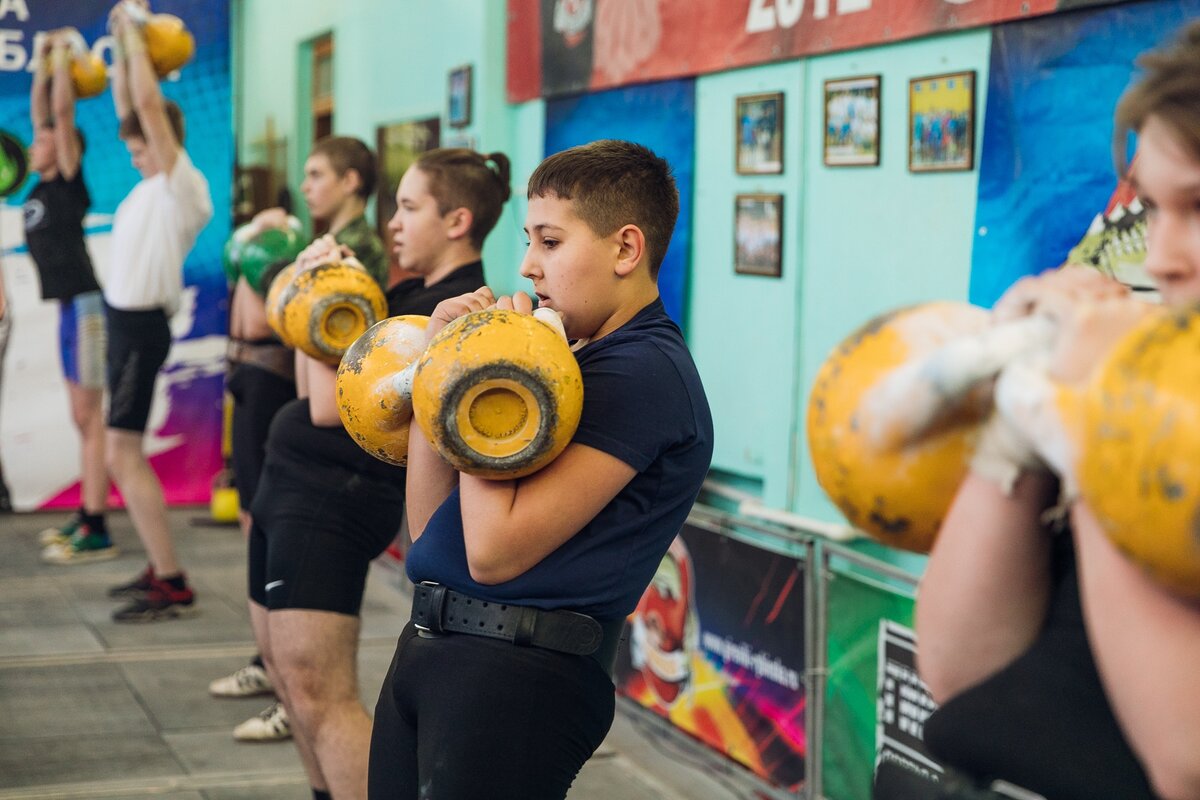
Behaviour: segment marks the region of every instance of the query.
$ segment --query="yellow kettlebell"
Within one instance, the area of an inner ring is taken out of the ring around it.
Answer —
[[[194,55],[195,49],[194,37],[180,18],[171,14],[157,13],[149,16],[144,25],[144,32],[146,43],[146,50],[156,75],[161,79],[186,65]]]
[[[958,411],[916,440],[891,443],[871,436],[871,420],[863,408],[871,393],[900,367],[934,351],[959,337],[978,335],[990,324],[987,310],[963,303],[937,302],[910,307],[875,317],[838,344],[818,371],[808,404],[807,419],[808,446],[819,484],[852,525],[887,545],[916,552],[928,552],[966,472],[980,426],[989,408],[974,395],[967,396]]]
[[[354,258],[347,259],[296,272],[288,284],[283,287],[277,300],[280,329],[286,343],[314,358],[332,364],[337,364],[347,349],[372,326],[387,316],[386,298],[380,286]]]
[[[70,50],[70,61],[69,70],[76,97],[83,100],[103,93],[107,86],[107,73],[105,64],[100,57],[92,53],[81,33],[77,29],[69,28],[63,30],[61,34]]]
[[[1200,310],[1159,309],[1122,338],[1087,387],[1080,402],[1081,426],[1076,470],[1081,498],[1090,506],[1112,542],[1163,586],[1188,598],[1200,598]]]
[[[380,460],[400,466],[406,466],[410,423],[412,416],[411,381],[416,361],[425,348],[425,333],[430,317],[417,315],[404,315],[383,320],[371,328],[352,344],[343,357],[337,372],[336,397],[340,416],[346,429],[362,448]]]
[[[267,321],[269,326],[287,346],[292,347],[291,343],[286,339],[286,332],[283,327],[283,309],[286,297],[290,295],[290,289],[292,282],[299,271],[299,265],[294,261],[278,273],[272,281],[264,300]]]
[[[214,479],[210,501],[210,516],[213,522],[224,524],[237,523],[240,504],[239,494],[234,484],[232,472],[228,467],[220,471]]]
[[[582,375],[556,320],[549,320],[550,311],[529,315],[504,309],[470,313],[447,326],[422,350],[426,317],[400,317],[383,321],[350,348],[339,367],[337,383],[338,410],[349,433],[370,453],[390,463],[403,464],[407,453],[407,424],[410,414],[437,452],[459,471],[485,478],[514,479],[533,473],[555,459],[569,443],[580,421],[583,394]]]

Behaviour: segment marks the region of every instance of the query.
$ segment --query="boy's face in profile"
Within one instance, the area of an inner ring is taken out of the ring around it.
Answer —
[[[401,179],[396,196],[396,211],[387,224],[392,240],[392,249],[402,269],[429,275],[439,264],[440,259],[449,242],[446,231],[447,220],[439,211],[437,199],[429,192],[429,179],[427,173],[415,166],[410,166]]]
[[[131,157],[132,164],[142,178],[147,179],[157,174],[161,171],[154,153],[143,138],[137,137],[131,137],[124,140],[126,147]]]
[[[542,197],[534,196],[529,199],[525,230],[530,242],[519,273],[532,281],[540,306],[560,312],[569,339],[590,338],[613,311],[614,267],[618,259],[619,245],[604,237],[599,237],[587,223],[575,214],[573,201],[549,194]]]
[[[353,193],[351,170],[339,177],[326,155],[317,153],[306,160],[301,190],[311,215],[318,220],[327,221],[331,220],[346,201]]]
[[[1171,129],[1152,115],[1140,130],[1137,160],[1133,166],[1133,183],[1148,213],[1146,272],[1153,278],[1166,305],[1176,307],[1200,303],[1200,161],[1183,146]]]
[[[45,125],[37,131],[29,151],[29,168],[35,172],[41,172],[54,166],[56,158],[56,153],[53,129]]]

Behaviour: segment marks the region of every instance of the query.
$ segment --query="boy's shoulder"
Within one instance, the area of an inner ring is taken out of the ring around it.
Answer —
[[[671,394],[672,386],[689,395],[703,392],[696,367],[680,330],[666,315],[662,314],[634,321],[600,340],[582,348],[576,353],[583,375],[585,388],[596,383],[622,382],[624,391],[651,399],[657,394],[665,398]]]
[[[585,346],[579,353],[583,356],[611,356],[615,353],[620,353],[622,357],[661,358],[670,360],[681,355],[691,358],[681,331],[674,321],[665,313],[661,300],[657,299],[638,313],[627,323],[601,340]]]
[[[350,248],[367,270],[382,286],[386,284],[388,265],[387,255],[379,236],[366,220],[365,216],[359,216],[339,231],[334,237],[337,242]]]

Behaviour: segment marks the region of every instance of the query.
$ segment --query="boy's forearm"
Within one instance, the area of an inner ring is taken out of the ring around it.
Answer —
[[[428,443],[418,425],[413,421],[410,425],[406,481],[406,509],[410,536],[414,542],[422,535],[429,521],[438,508],[458,484],[459,474],[436,453]]]
[[[1028,648],[1042,627],[1049,601],[1051,541],[1040,523],[1040,514],[1050,501],[1050,488],[1035,475],[1022,474],[1011,496],[1005,496],[998,486],[971,473],[964,482],[942,526],[918,591],[915,615],[919,671],[940,703],[1001,669]]]
[[[1200,603],[1179,598],[1154,583],[1145,572],[1117,550],[1107,538],[1093,512],[1083,503],[1074,504],[1072,523],[1078,554],[1084,619],[1101,678],[1121,726],[1162,797],[1200,797],[1200,762],[1195,755],[1200,749],[1200,686],[1196,681],[1196,665],[1200,660]]]
[[[126,92],[133,109],[140,115],[147,112],[162,112],[163,99],[159,82],[146,51],[146,45],[143,33],[135,25],[127,24],[122,27],[121,40],[125,56],[125,76],[127,84]]]
[[[308,391],[310,404],[310,419],[314,425],[322,427],[333,427],[342,425],[337,408],[336,393],[336,368],[305,355]]]
[[[118,120],[124,119],[132,110],[132,105],[129,94],[127,67],[127,56],[122,39],[122,30],[118,28],[114,33],[113,59],[109,74],[115,111]]]
[[[67,123],[69,127],[73,127],[76,95],[70,69],[71,65],[71,54],[65,46],[56,47],[51,61],[53,72],[51,82],[51,104],[57,125]]]
[[[50,119],[50,66],[47,59],[40,57],[31,83],[30,106],[31,123],[35,132],[49,123]]]

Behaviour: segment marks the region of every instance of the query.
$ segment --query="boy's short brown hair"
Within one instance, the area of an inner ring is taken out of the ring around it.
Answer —
[[[339,136],[329,136],[318,141],[311,150],[309,156],[324,155],[337,175],[342,176],[350,169],[355,170],[359,177],[360,185],[356,193],[365,201],[371,197],[374,191],[377,179],[376,160],[375,155],[363,141],[355,137]]]
[[[470,241],[476,249],[482,248],[484,240],[497,223],[505,203],[511,195],[511,165],[507,156],[500,152],[493,152],[486,155],[467,148],[439,148],[421,154],[414,165],[427,176],[429,193],[437,201],[439,214],[444,215],[457,208],[467,208],[472,212],[473,222],[469,234]]]
[[[86,151],[86,139],[82,131],[78,127],[74,127],[75,137],[79,147],[80,155]],[[42,125],[41,129],[53,134],[56,122],[52,119]]]
[[[184,142],[185,130],[185,122],[182,110],[176,102],[164,98],[164,108],[176,139],[181,146]],[[145,140],[145,135],[140,121],[136,112],[131,112],[120,120],[118,134],[122,141],[135,138]]]
[[[1120,174],[1125,172],[1126,133],[1130,130],[1139,131],[1150,117],[1155,117],[1168,126],[1179,141],[1196,159],[1200,161],[1200,22],[1193,22],[1183,28],[1176,40],[1168,46],[1143,54],[1136,63],[1145,71],[1140,80],[1127,90],[1117,106],[1115,158]]]
[[[651,278],[656,278],[670,241],[679,211],[678,193],[669,163],[642,145],[622,140],[600,140],[551,155],[536,168],[528,183],[528,198],[552,195],[575,202],[574,211],[598,236],[608,236],[627,224],[635,224],[645,234]]]

